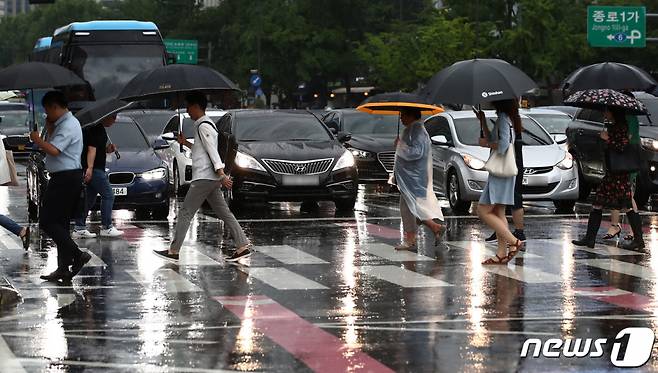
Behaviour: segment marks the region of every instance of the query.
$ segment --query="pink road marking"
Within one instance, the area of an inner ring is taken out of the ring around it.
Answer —
[[[365,223],[366,230],[369,235],[381,238],[388,239],[400,239],[401,234],[399,229],[395,229],[388,227],[369,223]],[[338,223],[337,225],[344,227],[356,227],[356,225],[352,223]]]
[[[588,297],[600,301],[621,307],[646,312],[652,312],[655,307],[655,303],[653,299],[644,295],[639,294],[609,286],[602,286],[600,287],[588,287],[575,289],[576,294]]]
[[[136,242],[140,240],[144,237],[144,229],[138,227],[131,224],[122,225],[119,229],[124,232],[123,239],[129,242]]]
[[[297,359],[303,362],[315,372],[393,372],[392,370],[358,349],[350,348],[337,337],[308,322],[270,298],[263,296],[221,296],[213,298],[243,321],[249,320],[253,322],[254,328],[259,330],[270,339],[285,349]]]

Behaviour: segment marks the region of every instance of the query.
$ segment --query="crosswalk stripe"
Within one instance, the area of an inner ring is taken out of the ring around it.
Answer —
[[[515,266],[511,267],[502,265],[484,265],[483,268],[488,272],[510,278],[526,283],[554,283],[562,281],[561,277],[555,274],[544,272],[538,269],[526,266]]]
[[[418,261],[435,261],[435,259],[427,256],[404,250],[397,250],[391,245],[380,243],[363,243],[358,246],[358,250],[367,253],[395,262]]]
[[[495,244],[486,244],[482,241],[446,241],[445,243],[452,246],[467,250],[484,250],[488,255],[492,256],[496,254]],[[536,254],[531,253],[526,251],[527,252],[520,252],[517,254],[517,258],[541,258],[541,256]]]
[[[328,289],[328,287],[306,278],[287,269],[283,268],[259,267],[251,268],[241,267],[240,270],[261,281],[279,290],[300,290],[323,289]]]
[[[0,371],[10,373],[26,373],[26,371],[6,343],[4,339],[0,335]]]
[[[586,247],[573,246],[576,250],[588,252],[604,256],[630,256],[645,255],[639,252],[628,250],[622,249],[614,246],[602,244],[597,243],[593,249]],[[539,239],[541,240],[533,240],[533,242],[538,242],[544,245],[560,248],[564,247],[564,242],[561,240]]]
[[[623,274],[650,280],[656,280],[656,275],[652,269],[650,268],[635,264],[612,259],[576,259],[575,263],[585,265]]]
[[[18,237],[12,234],[6,233],[8,232],[3,232],[0,236],[0,245],[4,246],[7,250],[17,250],[24,251],[24,249],[22,245],[22,243]]]
[[[150,278],[143,275],[138,271],[130,270],[126,272],[132,277],[139,282],[143,282],[148,285],[161,287],[164,286],[164,291],[170,294],[193,292],[201,292],[202,290],[197,286],[173,270],[165,267],[154,272]]]
[[[90,260],[85,266],[86,267],[101,267],[106,268],[107,264],[99,257],[90,250],[89,250],[85,248],[80,248],[81,251],[85,251],[91,255],[91,259]]]
[[[296,264],[328,264],[328,262],[305,252],[297,249],[288,245],[269,245],[267,246],[255,246],[255,251],[262,253],[279,261],[285,264],[295,265]]]
[[[578,288],[574,289],[575,294],[579,296],[588,297],[603,302],[626,308],[647,312],[651,312],[654,303],[652,298],[639,294],[609,286]]]
[[[223,264],[212,258],[202,253],[198,250],[192,247],[187,246],[183,246],[179,253],[179,266],[223,266]]]
[[[424,275],[393,265],[386,265],[384,266],[362,266],[357,268],[361,273],[398,285],[405,288],[436,287],[452,286],[452,284]]]

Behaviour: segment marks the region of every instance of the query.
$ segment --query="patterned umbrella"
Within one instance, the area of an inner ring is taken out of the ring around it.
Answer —
[[[567,98],[564,102],[565,105],[598,110],[604,110],[608,108],[613,108],[625,110],[627,114],[637,114],[635,115],[647,114],[647,110],[644,104],[635,98],[611,89],[593,89],[589,90],[578,91]]]

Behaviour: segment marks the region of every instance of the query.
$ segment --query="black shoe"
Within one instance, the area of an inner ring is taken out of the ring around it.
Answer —
[[[602,216],[602,211],[598,209],[593,209],[589,215],[587,229],[585,237],[578,240],[573,240],[572,243],[577,246],[585,246],[589,248],[594,248],[596,239],[596,236],[601,224]]]
[[[234,262],[239,260],[243,258],[246,258],[252,255],[252,253],[250,249],[246,249],[242,251],[238,253],[238,252],[235,253],[229,257],[225,258],[226,261],[230,262]]]
[[[162,259],[169,261],[173,263],[178,263],[179,259],[179,254],[170,254],[168,250],[164,250],[160,251],[153,250],[154,254]]]
[[[525,242],[527,241],[525,234],[523,230],[516,229],[513,233],[514,237],[520,241]]]
[[[578,240],[572,240],[572,244],[573,244],[576,246],[587,247],[593,249],[595,246],[595,241],[593,240],[591,240],[586,237],[583,238]]]
[[[91,256],[88,252],[82,251],[78,259],[74,261],[71,267],[71,271],[72,275],[73,276],[77,275],[86,263],[87,263],[91,260]]]
[[[26,227],[26,231],[25,235],[20,237],[21,241],[22,241],[23,247],[26,251],[29,249],[30,241],[30,228],[28,227]]]
[[[626,250],[638,250],[643,249],[645,248],[645,244],[643,240],[634,240],[629,243],[624,245],[622,245],[622,248]]]
[[[639,214],[631,210],[632,211],[627,212],[627,216],[632,229],[634,238],[631,242],[627,244],[622,246],[623,249],[630,250],[636,250],[645,248],[643,237],[642,224],[642,220]]]
[[[486,242],[490,243],[497,242],[497,236],[495,230],[490,236],[485,239],[485,243]]]
[[[70,283],[73,277],[73,275],[70,271],[66,269],[62,269],[58,268],[58,269],[51,273],[47,275],[42,275],[41,274],[40,279],[45,280],[51,282],[56,282],[60,281],[64,283]]]

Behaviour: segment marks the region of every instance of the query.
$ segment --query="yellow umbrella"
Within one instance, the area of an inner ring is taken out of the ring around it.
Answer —
[[[371,114],[394,115],[399,115],[401,110],[408,109],[416,109],[420,111],[422,115],[432,115],[440,113],[444,111],[444,109],[435,105],[410,102],[368,102],[357,107],[357,110]]]

